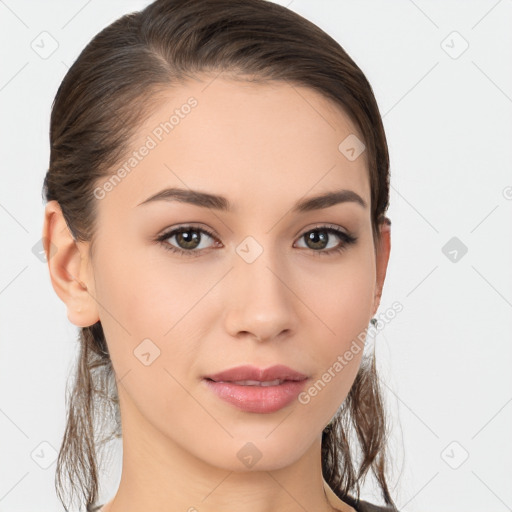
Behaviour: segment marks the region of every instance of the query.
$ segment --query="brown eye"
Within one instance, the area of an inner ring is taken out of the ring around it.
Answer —
[[[177,232],[174,236],[180,248],[185,249],[196,249],[201,241],[201,237],[200,230],[192,229],[185,229]]]
[[[314,249],[324,249],[328,242],[329,236],[326,232],[326,230],[323,231],[319,230],[311,231],[304,235],[304,238],[309,248]]]
[[[342,231],[334,226],[319,226],[311,230],[310,230],[303,234],[300,239],[305,239],[306,247],[319,255],[329,255],[338,253],[348,248],[346,247],[356,242],[357,238],[349,234]],[[332,238],[337,238],[342,243],[335,244],[325,250]]]
[[[188,256],[196,256],[210,247],[204,246],[208,238],[215,239],[214,235],[206,229],[192,226],[184,226],[168,231],[157,238],[157,241],[163,244],[164,248],[167,250]],[[174,243],[168,241],[172,239],[176,239]]]

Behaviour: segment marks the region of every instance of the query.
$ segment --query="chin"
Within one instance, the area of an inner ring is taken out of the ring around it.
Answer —
[[[313,434],[309,439],[304,438],[304,429],[295,438],[289,431],[284,429],[279,433],[280,425],[273,432],[267,428],[264,434],[251,433],[250,429],[245,429],[245,433],[240,436],[235,436],[227,442],[216,442],[212,438],[211,443],[215,448],[209,447],[208,457],[202,457],[206,462],[216,467],[235,472],[274,471],[288,466],[300,459],[311,446],[316,439]]]

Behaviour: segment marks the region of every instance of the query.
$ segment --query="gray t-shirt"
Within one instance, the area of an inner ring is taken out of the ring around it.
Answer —
[[[390,507],[392,506],[385,506],[375,505],[369,502],[362,500],[357,501],[355,500],[350,500],[345,497],[344,501],[354,508],[358,512],[400,512],[395,508]]]
[[[342,501],[340,498],[328,484],[324,477],[323,482],[326,496],[330,504],[335,508],[340,510],[345,509],[344,503],[348,505],[358,512],[400,512],[395,508],[394,508],[389,505],[384,506],[380,505],[375,505],[367,501],[361,500],[357,500],[356,498],[349,496],[344,497]]]

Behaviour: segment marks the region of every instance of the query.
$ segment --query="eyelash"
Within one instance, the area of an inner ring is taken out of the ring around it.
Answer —
[[[344,232],[335,226],[331,225],[321,225],[304,232],[299,239],[312,232],[317,231],[322,231],[337,235],[343,242],[340,246],[326,250],[317,250],[311,249],[309,250],[319,256],[329,256],[341,253],[347,249],[350,245],[355,244],[358,238],[354,236]],[[201,228],[190,225],[185,225],[166,232],[157,237],[155,241],[163,245],[164,249],[175,253],[189,257],[199,256],[202,250],[186,250],[175,247],[166,242],[166,240],[180,233],[190,231],[196,231],[204,233],[214,239],[218,238],[212,232],[204,228]]]

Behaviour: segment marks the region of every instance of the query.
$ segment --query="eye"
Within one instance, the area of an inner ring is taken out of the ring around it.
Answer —
[[[347,249],[349,245],[353,244],[357,241],[357,237],[346,233],[336,226],[330,225],[321,225],[314,228],[301,235],[299,240],[304,239],[311,249],[311,250],[319,255],[330,255],[337,254]],[[334,235],[343,242],[327,250],[324,250],[328,241],[328,239],[333,237],[328,235]]]
[[[214,234],[205,228],[201,228],[190,225],[185,225],[168,231],[157,237],[156,241],[162,244],[165,249],[181,255],[193,257],[198,256],[210,247],[201,246],[205,238],[211,238],[215,240],[217,245],[220,243]],[[330,225],[320,225],[304,233],[298,240],[304,239],[309,246],[307,247],[314,253],[321,255],[331,255],[339,253],[347,249],[349,245],[354,244],[358,238],[350,234],[346,233],[336,226]],[[325,249],[331,236],[334,235],[342,242],[335,246]],[[176,246],[168,241],[175,238]]]
[[[156,240],[162,244],[166,250],[169,250],[176,253],[188,256],[197,256],[206,248],[201,246],[204,236],[215,239],[215,235],[206,229],[187,225],[169,231],[159,236]],[[175,238],[178,247],[176,247],[167,242],[169,240]]]

